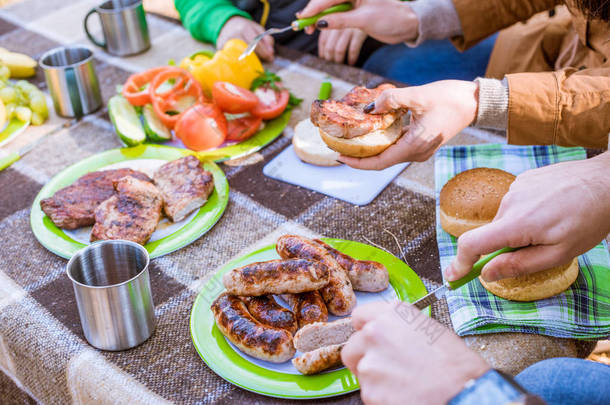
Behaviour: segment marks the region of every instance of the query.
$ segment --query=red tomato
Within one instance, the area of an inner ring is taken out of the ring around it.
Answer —
[[[184,144],[189,149],[197,151],[206,150],[220,146],[225,141],[227,134],[227,124],[226,119],[223,114],[217,106],[210,104],[197,104],[184,112],[176,124],[175,129],[175,134]]]
[[[227,140],[240,142],[245,140],[249,138],[257,132],[260,127],[262,122],[262,118],[258,117],[251,116],[230,120],[228,122],[228,127]]]
[[[134,74],[129,77],[123,86],[122,93],[129,103],[135,106],[142,106],[151,102],[149,91],[145,86],[151,82],[158,74],[166,70],[168,67],[157,67],[159,68],[154,68],[141,73]]]
[[[222,111],[233,114],[243,113],[251,111],[258,103],[258,99],[255,94],[248,90],[228,82],[217,81],[213,85],[212,90],[212,94],[215,104],[219,106]]]
[[[269,120],[277,117],[285,111],[289,101],[289,91],[284,89],[278,92],[270,88],[258,88],[255,93],[259,100],[258,104],[251,112],[252,115],[259,117],[265,120]]]

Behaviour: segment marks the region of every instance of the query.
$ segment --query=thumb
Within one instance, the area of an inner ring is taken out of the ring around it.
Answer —
[[[517,251],[503,254],[498,256],[489,262],[483,269],[481,275],[484,280],[490,282],[506,278],[510,278],[533,273],[544,270],[567,263],[573,258],[564,256],[562,250],[558,245],[539,245],[524,248]]]

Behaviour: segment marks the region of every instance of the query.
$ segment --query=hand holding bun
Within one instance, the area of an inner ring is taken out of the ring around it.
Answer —
[[[498,212],[493,222],[460,235],[456,260],[444,271],[448,280],[455,280],[465,275],[479,257],[504,247],[526,247],[517,251],[501,255],[492,260],[483,268],[482,279],[488,282],[535,273],[571,262],[573,258],[591,249],[603,239],[610,231],[610,176],[610,153],[606,152],[598,157],[582,161],[566,162],[527,171],[518,176],[501,202]]]

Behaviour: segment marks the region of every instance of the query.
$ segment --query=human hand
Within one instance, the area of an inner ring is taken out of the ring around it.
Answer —
[[[326,16],[319,20],[315,27],[307,27],[306,32],[310,34],[317,28],[322,30],[329,29],[358,28],[370,36],[382,42],[393,44],[414,40],[417,36],[419,23],[415,14],[409,5],[405,2],[398,2],[394,0],[353,0],[354,9],[350,11],[331,14]],[[330,7],[345,2],[345,0],[311,0],[305,8],[297,14],[298,18],[310,17],[317,14]]]
[[[225,43],[231,39],[241,39],[248,44],[252,42],[256,36],[264,32],[264,28],[259,24],[246,18],[239,16],[234,16],[227,21],[222,28],[217,39],[216,44],[217,49],[222,49]],[[254,52],[262,59],[266,61],[272,61],[274,57],[274,40],[272,36],[267,35],[259,42]]]
[[[491,368],[480,356],[470,350],[461,339],[436,321],[424,315],[412,305],[405,303],[395,303],[377,302],[372,304],[356,307],[352,316],[352,322],[356,331],[349,340],[342,350],[342,361],[358,379],[361,387],[361,398],[365,404],[399,404],[446,403],[461,391],[469,380],[478,378]]]
[[[357,61],[362,47],[367,37],[366,33],[358,29],[349,29],[327,30],[323,30],[320,34],[318,44],[318,54],[320,58],[338,63],[344,63],[347,54],[347,61],[349,65],[354,65]]]
[[[500,255],[489,262],[482,270],[482,277],[486,282],[527,274],[561,265],[592,248],[610,233],[610,151],[591,159],[560,163],[524,172],[518,176],[501,202],[497,215],[491,223],[463,234],[458,240],[457,257],[445,271],[448,281],[456,280],[467,274],[479,257],[505,247],[526,247],[517,251]]]
[[[374,108],[370,113],[383,113],[399,109],[408,109],[412,112],[410,125],[403,129],[404,133],[397,142],[375,157],[357,158],[342,156],[338,159],[352,168],[371,170],[380,170],[402,162],[417,161],[424,161],[431,157],[438,148],[470,124],[476,119],[478,107],[478,86],[475,82],[448,80],[436,82],[421,86],[385,90],[374,102]]]

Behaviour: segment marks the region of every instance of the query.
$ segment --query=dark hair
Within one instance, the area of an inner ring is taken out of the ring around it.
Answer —
[[[601,20],[606,22],[610,22],[610,0],[577,0],[576,2],[577,6],[584,14],[588,19],[596,19]]]

